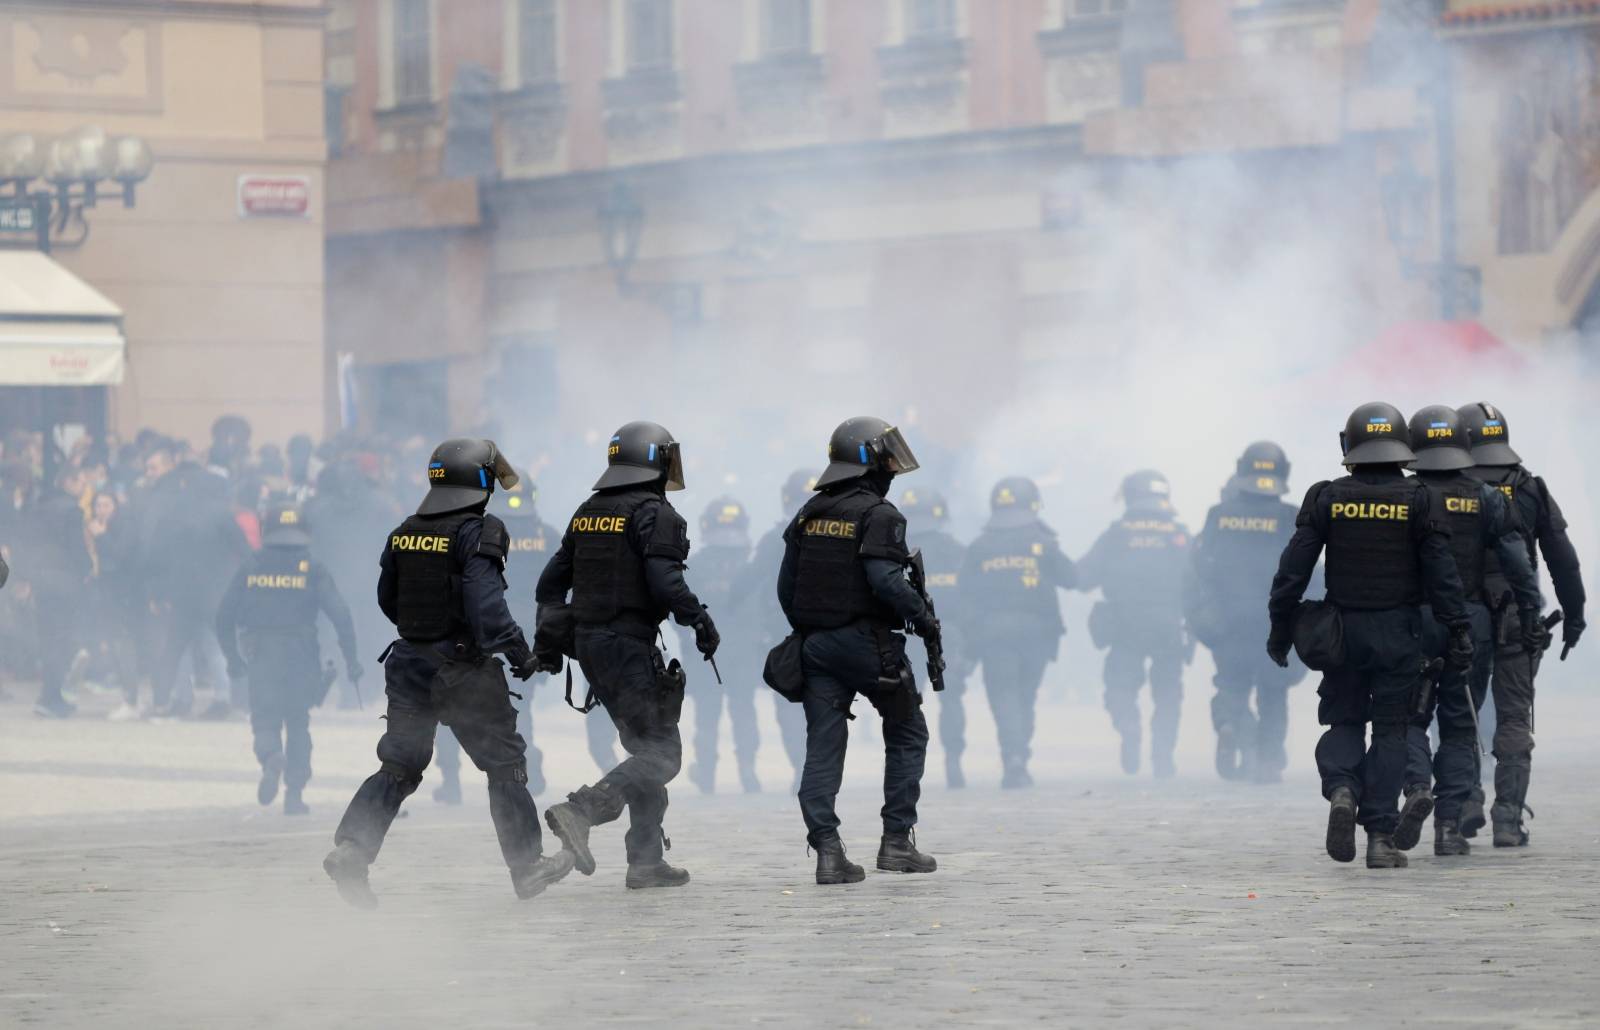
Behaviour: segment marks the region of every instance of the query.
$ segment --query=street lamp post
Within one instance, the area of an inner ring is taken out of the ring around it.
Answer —
[[[597,211],[605,259],[612,272],[620,296],[643,299],[667,312],[675,324],[688,326],[701,320],[701,291],[698,284],[671,282],[636,283],[629,274],[637,259],[645,216],[644,209],[625,184],[616,182]]]
[[[48,254],[52,249],[82,246],[90,230],[84,212],[97,206],[103,184],[115,184],[120,190],[124,207],[135,207],[136,186],[150,175],[154,159],[148,145],[136,136],[109,137],[102,128],[89,126],[49,141],[25,132],[0,137],[0,246],[7,236],[31,236],[31,245]]]

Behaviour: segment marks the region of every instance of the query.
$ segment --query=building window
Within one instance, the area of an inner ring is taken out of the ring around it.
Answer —
[[[629,72],[660,70],[671,68],[673,64],[673,0],[626,0],[627,64]]]
[[[763,30],[762,41],[764,54],[771,56],[806,54],[811,52],[811,0],[765,0],[763,8]]]
[[[520,0],[518,31],[518,71],[522,85],[527,86],[552,82],[557,78],[557,41],[556,0]]]
[[[433,98],[430,0],[394,0],[394,42],[395,98],[397,104],[424,102]]]
[[[1089,18],[1123,14],[1127,7],[1127,0],[1068,0],[1065,20],[1070,21],[1076,18]]]
[[[953,38],[956,34],[956,0],[906,0],[906,36],[908,40]]]

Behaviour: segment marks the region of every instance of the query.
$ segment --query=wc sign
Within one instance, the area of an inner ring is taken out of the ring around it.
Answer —
[[[310,180],[308,176],[241,174],[237,181],[237,207],[239,218],[310,218]]]

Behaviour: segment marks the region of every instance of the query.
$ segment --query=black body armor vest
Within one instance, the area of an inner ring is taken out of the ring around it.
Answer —
[[[308,549],[301,547],[269,547],[250,558],[246,572],[245,588],[238,615],[238,628],[253,634],[314,634],[319,609]]]
[[[1297,509],[1274,498],[1244,495],[1226,498],[1210,511],[1204,533],[1204,563],[1200,566],[1213,600],[1222,605],[1230,616],[1264,614],[1265,600],[1283,550],[1294,531]]]
[[[965,590],[975,608],[975,613],[987,622],[1004,621],[1012,617],[1024,617],[1058,628],[1062,627],[1056,583],[1042,565],[1045,552],[1053,546],[1053,536],[1044,528],[1035,524],[1014,527],[985,529],[969,547],[966,562],[972,581],[965,584]]]
[[[648,501],[659,500],[659,494],[645,490],[627,490],[595,494],[576,512],[568,526],[573,545],[573,569],[572,608],[579,623],[606,624],[630,609],[658,624],[668,613],[652,599],[645,576],[645,557],[630,544],[629,536],[636,513]]]
[[[1421,604],[1421,565],[1411,531],[1411,509],[1426,488],[1414,480],[1401,479],[1371,484],[1348,476],[1324,487],[1319,501],[1329,512],[1326,564],[1327,600],[1343,608],[1379,610]]]
[[[1451,529],[1450,545],[1467,600],[1482,600],[1487,553],[1482,493],[1484,484],[1473,478],[1459,473],[1446,478],[1418,477],[1436,492],[1435,511]]]
[[[867,490],[848,490],[840,494],[817,494],[801,509],[794,527],[799,550],[792,606],[792,615],[800,629],[815,630],[842,627],[863,618],[890,625],[898,621],[892,609],[873,594],[859,552],[868,512],[888,502]]]
[[[403,639],[415,643],[430,643],[453,637],[465,627],[460,591],[461,556],[456,553],[458,529],[468,520],[483,518],[478,512],[454,512],[434,519],[413,514],[391,535],[389,546],[398,575],[397,605],[399,634]]]
[[[1470,477],[1490,485],[1501,491],[1508,505],[1508,517],[1515,519],[1528,552],[1530,565],[1537,574],[1538,567],[1538,551],[1533,527],[1537,525],[1542,499],[1539,495],[1535,479],[1519,466],[1481,466],[1465,471]],[[1484,573],[1486,579],[1493,578],[1496,588],[1503,588],[1505,581],[1498,554],[1491,550],[1484,556]]]
[[[946,597],[953,598],[960,585],[960,576],[967,549],[953,536],[941,529],[914,533],[909,546],[922,551],[928,590],[943,617],[951,608],[947,608]]]

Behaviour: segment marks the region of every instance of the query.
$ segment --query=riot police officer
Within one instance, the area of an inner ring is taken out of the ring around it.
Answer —
[[[967,615],[967,636],[975,661],[981,666],[985,690],[996,725],[1003,765],[1001,786],[1008,790],[1032,785],[1029,767],[1038,693],[1047,665],[1056,659],[1064,629],[1057,590],[1071,588],[1077,580],[1073,565],[1059,550],[1055,532],[1040,519],[1041,497],[1035,482],[1020,476],[1000,480],[990,493],[990,521],[966,550],[961,577],[962,611]]]
[[[531,482],[520,476],[515,485],[492,495],[488,510],[501,520],[508,533],[506,564],[509,571],[513,565],[525,576],[533,568],[542,568],[554,546],[554,530],[541,520],[536,507],[537,491]],[[447,726],[441,725],[436,738],[434,760],[443,781],[433,792],[433,801],[452,805],[461,803],[460,770],[460,744]],[[527,744],[528,790],[536,798],[546,787],[542,764],[543,752],[534,744],[532,721],[532,689],[518,705],[517,729]],[[508,609],[519,626],[535,625],[536,612],[532,592],[524,583],[521,589],[509,589],[506,594]]]
[[[437,724],[449,726],[474,764],[487,775],[491,818],[518,897],[531,898],[572,871],[574,858],[570,850],[544,856],[537,809],[527,789],[525,742],[516,730],[516,714],[498,654],[502,654],[519,679],[526,680],[536,671],[533,654],[506,604],[504,570],[510,544],[505,524],[485,510],[496,484],[513,487],[518,478],[491,440],[451,439],[434,449],[427,471],[429,488],[416,512],[390,534],[380,560],[378,603],[400,634],[385,652],[387,727],[377,747],[381,768],[360,786],[335,833],[336,848],[323,863],[348,902],[366,907],[376,904],[368,883],[368,870],[405,798],[417,789],[431,758]]]
[[[1468,474],[1498,488],[1514,504],[1530,563],[1536,571],[1538,556],[1542,553],[1564,615],[1562,659],[1576,645],[1586,626],[1584,615],[1586,598],[1578,556],[1567,532],[1567,522],[1544,480],[1527,472],[1510,443],[1509,425],[1502,410],[1481,401],[1458,410],[1472,446],[1473,467]],[[1490,603],[1504,610],[1495,629],[1496,643],[1491,686],[1494,703],[1495,802],[1491,811],[1495,847],[1525,846],[1529,838],[1523,820],[1531,768],[1535,679],[1538,661],[1548,642],[1532,648],[1514,614],[1500,600],[1512,587],[1496,555],[1489,555],[1485,566],[1485,585]]]
[[[1289,461],[1281,447],[1267,440],[1250,444],[1241,455],[1219,503],[1211,508],[1192,549],[1190,589],[1185,594],[1186,624],[1193,638],[1211,650],[1216,669],[1211,710],[1216,735],[1216,769],[1224,779],[1251,779],[1259,783],[1278,783],[1287,764],[1288,688],[1303,679],[1306,669],[1297,661],[1282,670],[1262,653],[1259,643],[1269,628],[1264,600],[1279,557],[1293,533],[1296,509],[1280,500],[1288,490]]]
[[[778,581],[778,599],[792,627],[803,636],[804,709],[807,723],[807,752],[799,799],[809,845],[817,852],[816,880],[820,884],[856,883],[865,878],[861,867],[847,860],[834,803],[842,780],[852,703],[858,694],[866,696],[882,717],[885,752],[883,831],[876,867],[884,871],[933,872],[937,861],[917,849],[914,838],[928,733],[901,629],[909,625],[925,639],[938,635],[939,625],[907,579],[906,521],[887,496],[894,476],[915,470],[919,465],[899,430],[879,418],[856,417],[839,424],[829,441],[829,464],[817,482],[817,493],[803,506],[784,534],[785,551]]]
[[[1471,850],[1458,825],[1464,806],[1480,783],[1477,716],[1487,690],[1494,653],[1490,613],[1484,593],[1486,558],[1492,554],[1515,593],[1523,646],[1542,650],[1544,631],[1539,622],[1541,595],[1513,513],[1504,496],[1494,487],[1465,473],[1474,463],[1458,413],[1446,406],[1428,406],[1413,414],[1409,424],[1409,442],[1417,457],[1412,466],[1418,478],[1434,491],[1433,506],[1450,530],[1450,545],[1462,583],[1475,651],[1471,668],[1453,668],[1442,678],[1432,704],[1415,709],[1408,735],[1408,762],[1405,793],[1414,810],[1417,796],[1433,787],[1436,856],[1465,855]],[[1445,655],[1446,629],[1423,606],[1423,649],[1429,659]],[[1430,754],[1429,725],[1436,711],[1440,740],[1437,754]]]
[[[1174,753],[1182,707],[1182,671],[1190,656],[1183,629],[1182,583],[1189,560],[1190,533],[1174,519],[1168,480],[1158,471],[1141,470],[1124,477],[1119,492],[1125,506],[1124,514],[1104,532],[1077,565],[1079,589],[1100,589],[1104,598],[1091,612],[1089,627],[1092,643],[1107,651],[1104,667],[1105,706],[1121,739],[1121,765],[1128,775],[1139,771],[1142,737],[1138,695],[1148,676],[1153,702],[1150,729],[1152,770],[1159,779],[1175,775]]]
[[[301,793],[311,777],[310,709],[322,703],[332,679],[332,667],[325,675],[319,653],[316,624],[319,611],[327,617],[336,634],[350,680],[357,683],[361,676],[352,617],[328,570],[310,556],[310,539],[301,508],[286,497],[270,503],[262,519],[262,548],[239,569],[221,599],[216,616],[216,631],[231,681],[247,680],[254,752],[263,772],[256,797],[263,807],[274,801],[283,778],[285,815],[308,814]]]
[[[757,541],[753,558],[735,581],[729,600],[730,607],[750,611],[759,628],[760,652],[769,650],[788,634],[789,627],[776,595],[776,571],[781,565],[785,545],[783,536],[793,515],[814,490],[818,473],[802,469],[791,473],[780,489],[780,504],[784,517]],[[806,753],[806,725],[803,707],[773,693],[772,697],[783,746],[794,771],[792,791],[798,791]]]
[[[1326,601],[1342,622],[1343,663],[1326,670],[1319,691],[1319,722],[1327,727],[1315,751],[1324,797],[1331,803],[1325,844],[1330,857],[1343,863],[1355,859],[1355,825],[1366,828],[1368,868],[1400,868],[1408,864],[1395,839],[1402,817],[1398,804],[1405,774],[1407,722],[1416,691],[1424,685],[1420,606],[1426,594],[1436,619],[1449,628],[1448,652],[1457,668],[1470,664],[1473,646],[1459,578],[1445,529],[1425,484],[1406,478],[1401,468],[1416,458],[1407,442],[1405,416],[1394,406],[1374,401],[1354,410],[1340,436],[1348,476],[1312,485],[1297,516],[1295,533],[1282,554],[1269,599],[1271,627],[1266,650],[1284,668],[1295,639],[1297,612],[1319,556],[1326,547]],[[1403,814],[1406,822],[1419,828],[1431,809],[1431,798]],[[1367,722],[1372,726],[1370,746],[1365,744]]]
[[[678,728],[686,677],[675,659],[669,667],[653,641],[668,613],[681,625],[693,627],[697,649],[708,659],[715,654],[721,638],[709,613],[682,577],[690,549],[687,524],[664,495],[684,488],[681,447],[664,427],[643,421],[624,425],[610,439],[607,470],[569,522],[560,545],[538,581],[541,642],[548,633],[547,625],[571,593],[570,614],[575,625],[572,644],[593,695],[616,726],[627,758],[592,785],[582,787],[546,810],[547,825],[575,853],[578,871],[591,876],[596,866],[588,841],[591,827],[615,821],[626,807],[631,823],[625,839],[628,867],[625,883],[630,889],[675,886],[689,882],[689,872],[665,863],[662,821],[669,802],[667,785],[681,769],[682,747]]]
[[[704,793],[714,793],[718,753],[719,724],[725,698],[729,716],[740,783],[746,793],[760,793],[761,786],[754,766],[759,740],[754,701],[756,689],[748,677],[761,666],[759,656],[746,651],[755,634],[736,621],[723,648],[731,654],[722,662],[728,671],[721,685],[712,677],[700,677],[688,688],[695,712],[694,758],[688,777]],[[710,609],[723,613],[723,628],[730,628],[729,618],[738,616],[741,610],[729,602],[733,586],[750,561],[749,517],[743,505],[731,496],[713,499],[700,518],[702,544],[696,551],[695,574],[700,596]],[[695,645],[693,628],[679,627],[685,649]]]
[[[949,532],[949,508],[943,495],[938,492],[907,489],[900,496],[899,507],[906,520],[911,549],[923,552],[927,587],[940,615],[946,667],[944,676],[945,688],[939,696],[939,733],[945,761],[947,786],[956,790],[966,785],[962,764],[966,726],[964,696],[966,681],[973,669],[965,637],[960,629],[965,617],[960,608],[960,580],[967,548]]]

